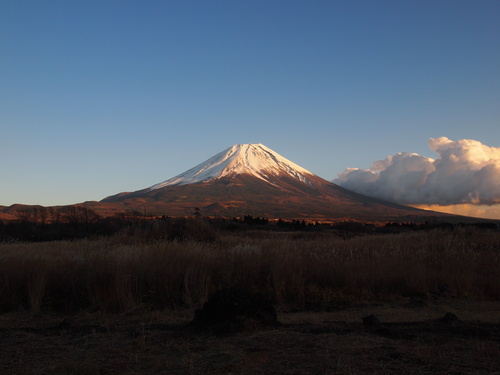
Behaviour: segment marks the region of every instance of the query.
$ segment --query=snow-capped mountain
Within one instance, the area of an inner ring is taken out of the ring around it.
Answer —
[[[224,178],[230,178],[240,174],[247,174],[258,178],[273,185],[272,177],[279,177],[288,176],[299,180],[306,183],[311,183],[310,179],[313,174],[305,169],[301,167],[261,144],[237,144],[225,150],[193,168],[177,176],[148,188],[152,190],[160,189],[169,186],[190,184],[209,181]]]
[[[317,176],[261,144],[237,144],[219,153],[193,168],[179,175],[145,189],[129,193],[121,193],[106,198],[100,202],[119,210],[145,212],[150,215],[187,216],[193,214],[193,209],[198,208],[203,214],[230,217],[249,215],[263,217],[289,219],[302,219],[335,221],[349,219],[368,221],[409,221],[428,220],[430,216],[444,215],[391,203],[352,192]]]

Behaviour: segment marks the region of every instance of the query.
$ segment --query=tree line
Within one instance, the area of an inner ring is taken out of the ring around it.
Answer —
[[[19,241],[32,242],[62,240],[71,240],[104,236],[119,235],[135,241],[178,240],[214,241],[218,239],[220,232],[254,230],[277,231],[329,232],[347,240],[356,236],[363,235],[406,232],[419,230],[440,229],[452,230],[456,227],[466,225],[439,222],[411,223],[388,222],[384,226],[347,220],[336,223],[307,222],[303,219],[286,220],[282,219],[275,220],[247,215],[237,218],[210,218],[202,215],[197,209],[191,217],[145,217],[136,212],[118,213],[112,216],[102,217],[92,209],[83,205],[72,205],[60,207],[26,206],[17,208],[16,219],[4,222],[0,220],[0,242]],[[498,230],[498,223],[483,223],[467,224],[486,229]]]

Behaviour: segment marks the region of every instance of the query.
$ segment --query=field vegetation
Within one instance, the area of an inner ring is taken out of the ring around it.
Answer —
[[[53,221],[36,220],[27,215],[21,220],[0,226],[0,374],[249,374],[262,373],[299,374],[444,374],[496,374],[500,365],[500,234],[496,225],[401,224],[395,223],[379,226],[348,222],[331,225],[298,221],[273,223],[249,216],[238,220],[208,220],[198,215],[188,219],[98,218],[83,210],[70,212],[80,217],[69,220],[69,214]],[[277,308],[279,325],[265,326],[247,320],[237,332],[195,331],[189,324],[198,309],[217,291],[228,287],[236,287],[265,295]],[[366,317],[372,317],[372,324],[365,325]]]
[[[319,231],[219,230],[202,219],[185,220],[176,227],[162,222],[131,226],[113,235],[87,239],[26,243],[17,241],[0,243],[0,311],[6,312],[21,308],[36,315],[45,312],[74,313],[80,311],[124,312],[140,308],[156,310],[199,307],[215,290],[235,286],[263,294],[277,305],[285,308],[317,310],[366,301],[389,301],[404,297],[451,296],[496,300],[500,299],[500,238],[498,230],[472,227],[457,227],[386,234],[361,234],[346,236],[345,232]],[[169,232],[180,235],[168,237]]]

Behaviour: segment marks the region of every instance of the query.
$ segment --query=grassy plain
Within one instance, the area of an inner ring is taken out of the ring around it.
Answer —
[[[0,316],[2,373],[31,374],[53,373],[76,374],[161,373],[195,374],[212,373],[216,374],[287,373],[292,374],[341,373],[495,373],[500,367],[500,237],[499,231],[457,226],[454,230],[435,230],[383,235],[368,235],[345,239],[331,233],[247,231],[222,233],[215,241],[161,241],[123,234],[100,239],[35,243],[0,243]],[[230,286],[237,286],[264,294],[276,305],[281,327],[251,328],[245,332],[221,336],[194,333],[185,328],[196,309],[215,291]],[[374,313],[383,324],[376,327],[364,327],[360,318]],[[439,320],[447,311],[458,315],[458,321],[444,322]]]

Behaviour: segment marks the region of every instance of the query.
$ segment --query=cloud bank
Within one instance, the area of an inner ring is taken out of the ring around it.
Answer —
[[[453,141],[445,137],[429,138],[428,145],[438,156],[437,160],[413,153],[401,152],[373,163],[370,169],[349,168],[339,174],[333,182],[352,191],[401,204],[412,205],[437,205],[441,206],[462,204],[485,205],[492,205],[500,203],[500,148],[490,147],[478,141],[465,139]]]

